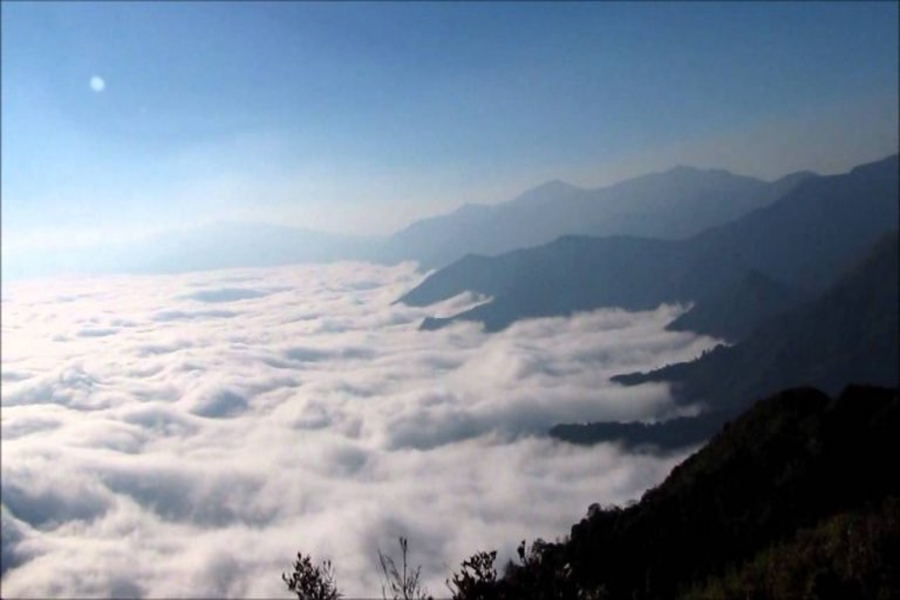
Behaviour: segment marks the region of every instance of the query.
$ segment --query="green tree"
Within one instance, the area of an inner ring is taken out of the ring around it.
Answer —
[[[493,551],[488,552],[482,551],[463,561],[459,572],[453,574],[451,579],[447,580],[447,585],[453,595],[453,600],[498,600],[500,596],[497,584],[497,572],[494,566],[497,552]]]
[[[304,556],[302,553],[298,552],[293,571],[290,575],[283,573],[282,578],[289,590],[297,595],[298,600],[339,600],[342,596],[336,586],[334,579],[334,570],[329,560],[323,561],[321,565],[314,565],[309,555]]]

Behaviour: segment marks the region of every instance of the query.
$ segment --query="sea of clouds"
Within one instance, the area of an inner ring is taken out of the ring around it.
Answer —
[[[377,548],[395,555],[397,536],[409,537],[412,563],[420,565],[431,593],[448,596],[444,581],[465,557],[484,549],[499,549],[501,560],[513,556],[520,539],[563,537],[592,503],[625,503],[659,482],[684,455],[629,454],[612,445],[577,447],[552,441],[543,434],[555,422],[659,418],[676,412],[662,384],[624,389],[608,382],[610,374],[646,369],[696,356],[716,341],[663,329],[683,308],[666,306],[639,314],[610,309],[571,317],[525,321],[497,334],[484,334],[476,324],[462,323],[437,331],[416,330],[425,315],[457,313],[479,299],[464,295],[427,310],[392,303],[423,278],[410,263],[387,268],[358,262],[155,276],[128,276],[17,283],[4,288],[2,303],[2,590],[3,596],[289,597],[281,578],[299,550],[334,562],[339,586],[349,596],[381,596]]]

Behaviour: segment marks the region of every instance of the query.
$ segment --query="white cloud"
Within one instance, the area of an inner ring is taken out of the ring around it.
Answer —
[[[335,561],[339,585],[349,595],[378,593],[376,548],[392,552],[398,535],[405,535],[433,593],[443,593],[443,581],[470,553],[493,547],[509,558],[520,539],[562,537],[592,502],[624,502],[661,480],[679,458],[626,454],[611,445],[583,448],[554,443],[541,434],[558,421],[653,418],[673,410],[665,385],[623,389],[608,383],[608,376],[699,355],[713,340],[662,330],[680,309],[667,307],[640,314],[610,311],[524,322],[493,336],[466,322],[431,333],[416,330],[427,311],[391,303],[422,278],[410,265],[391,267],[344,263],[335,265],[238,270],[151,277],[121,277],[15,284],[6,288],[2,305],[3,585],[5,595],[142,595],[155,597],[278,596],[285,592],[281,578],[298,550]],[[452,313],[479,300],[466,295],[436,308]]]

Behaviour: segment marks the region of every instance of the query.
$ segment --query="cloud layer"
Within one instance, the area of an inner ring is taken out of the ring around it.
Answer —
[[[431,333],[416,330],[427,311],[391,303],[421,279],[411,264],[389,267],[344,262],[336,265],[218,271],[171,276],[124,277],[15,284],[5,290],[2,305],[2,588],[6,596],[283,596],[281,576],[298,550],[334,560],[341,589],[351,596],[379,594],[376,548],[393,552],[398,535],[409,537],[413,563],[421,564],[431,593],[444,594],[443,580],[472,552],[493,547],[509,558],[520,539],[562,537],[592,502],[626,502],[660,480],[683,455],[662,458],[624,453],[610,445],[582,449],[552,442],[542,432],[558,421],[659,418],[674,411],[665,386],[616,387],[606,380],[613,373],[649,368],[695,356],[714,341],[662,329],[681,309],[664,306],[645,314],[608,311],[519,323],[499,334],[488,335],[466,322]],[[461,311],[477,299],[463,295],[436,308],[449,313]]]

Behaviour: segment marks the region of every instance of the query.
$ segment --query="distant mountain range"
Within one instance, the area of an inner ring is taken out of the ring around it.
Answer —
[[[742,339],[767,318],[796,306],[809,297],[799,290],[783,283],[777,282],[756,270],[750,269],[743,278],[718,295],[703,299],[687,312],[670,323],[666,329],[674,331],[688,331],[723,338],[727,341],[732,342]]]
[[[400,300],[412,304],[424,305],[468,289],[495,296],[495,302],[454,318],[483,320],[490,329],[500,329],[520,318],[561,314],[603,306],[648,307],[664,301],[697,302],[697,314],[672,327],[696,327],[731,338],[738,336],[764,315],[789,305],[811,289],[821,289],[848,254],[870,242],[878,225],[896,221],[896,156],[838,176],[824,177],[800,171],[770,183],[721,171],[678,167],[591,191],[552,180],[501,205],[466,205],[451,214],[421,220],[387,238],[340,235],[290,227],[250,223],[221,223],[101,247],[32,253],[27,256],[4,252],[3,275],[10,278],[68,273],[168,273],[198,270],[357,260],[390,263],[410,259],[427,269],[450,264]],[[727,296],[743,283],[755,287],[759,299],[753,315],[727,315]],[[767,244],[756,243],[763,231],[769,234]],[[444,325],[444,321],[428,320],[426,328]]]
[[[405,260],[417,261],[422,269],[442,267],[473,252],[491,255],[545,243],[564,235],[636,235],[672,239],[681,238],[733,219],[769,203],[816,174],[800,171],[771,183],[723,171],[677,167],[665,172],[649,174],[600,189],[586,190],[554,180],[495,206],[467,204],[449,214],[421,220],[388,237],[365,237],[254,223],[220,223],[121,243],[61,251],[44,250],[40,255],[16,256],[9,253],[3,263],[4,277],[51,275],[64,272],[105,273],[116,272],[165,273],[222,268],[263,266],[344,260],[364,260],[390,264]]]
[[[493,257],[470,255],[435,273],[398,300],[409,305],[424,306],[470,291],[491,296],[494,300],[447,319],[427,319],[421,326],[426,329],[441,327],[455,320],[482,321],[488,331],[499,331],[519,319],[570,314],[602,307],[653,308],[664,302],[697,303],[697,312],[692,318],[704,332],[725,337],[741,336],[766,317],[792,305],[803,297],[820,293],[869,246],[898,223],[898,156],[857,167],[846,174],[824,177],[806,177],[774,202],[727,223],[682,240],[663,240],[620,236],[598,237],[565,236],[543,246],[519,250]],[[752,285],[757,300],[727,307],[729,297],[742,292]]]
[[[620,307],[632,310],[649,310],[663,303],[687,302],[720,293],[742,270],[743,264],[731,254],[698,252],[696,248],[683,242],[627,237],[610,237],[602,238],[565,236],[547,245],[516,251],[496,257],[469,256],[437,272],[398,300],[403,303],[416,306],[426,306],[466,291],[492,296],[492,301],[455,316],[442,319],[426,319],[422,329],[432,329],[444,326],[456,320],[482,321],[488,331],[500,331],[519,319],[566,315],[603,307]]]
[[[616,235],[676,239],[688,237],[711,227],[731,221],[753,210],[769,204],[815,174],[808,172],[798,172],[772,182],[736,175],[724,170],[702,170],[681,166],[662,173],[653,173],[599,189],[582,189],[557,180],[546,183],[507,202],[495,205],[465,205],[453,213],[419,221],[390,237],[379,252],[379,259],[388,261],[417,260],[424,269],[443,267],[471,253],[495,255],[521,248],[545,244],[565,235],[584,235],[599,236]]]
[[[246,267],[263,267],[302,263],[329,262],[340,260],[369,260],[381,243],[382,239],[326,233],[317,231],[255,223],[239,223],[222,222],[140,238],[129,241],[61,251],[45,251],[28,256],[26,260],[12,256],[4,256],[3,275],[11,278],[45,276],[60,274],[97,274],[112,273],[157,274]]]
[[[295,228],[252,223],[230,223],[224,222],[182,232],[157,236],[151,240],[149,249],[134,255],[140,255],[140,262],[136,267],[136,271],[155,272],[170,272],[257,266],[276,266],[296,263],[329,262],[340,260],[366,260],[380,244],[381,239],[329,233]]]
[[[896,229],[879,240],[854,268],[848,271],[822,295],[793,309],[770,318],[753,330],[745,339],[730,347],[720,346],[693,361],[666,366],[650,373],[633,373],[613,377],[613,381],[629,386],[649,382],[669,382],[675,400],[684,404],[701,404],[707,412],[698,417],[685,417],[654,424],[628,423],[603,423],[556,425],[551,431],[552,437],[576,443],[596,443],[602,441],[617,441],[629,446],[652,445],[671,448],[700,442],[756,399],[784,388],[802,385],[812,385],[834,394],[852,381],[895,387],[900,385],[900,246]]]

